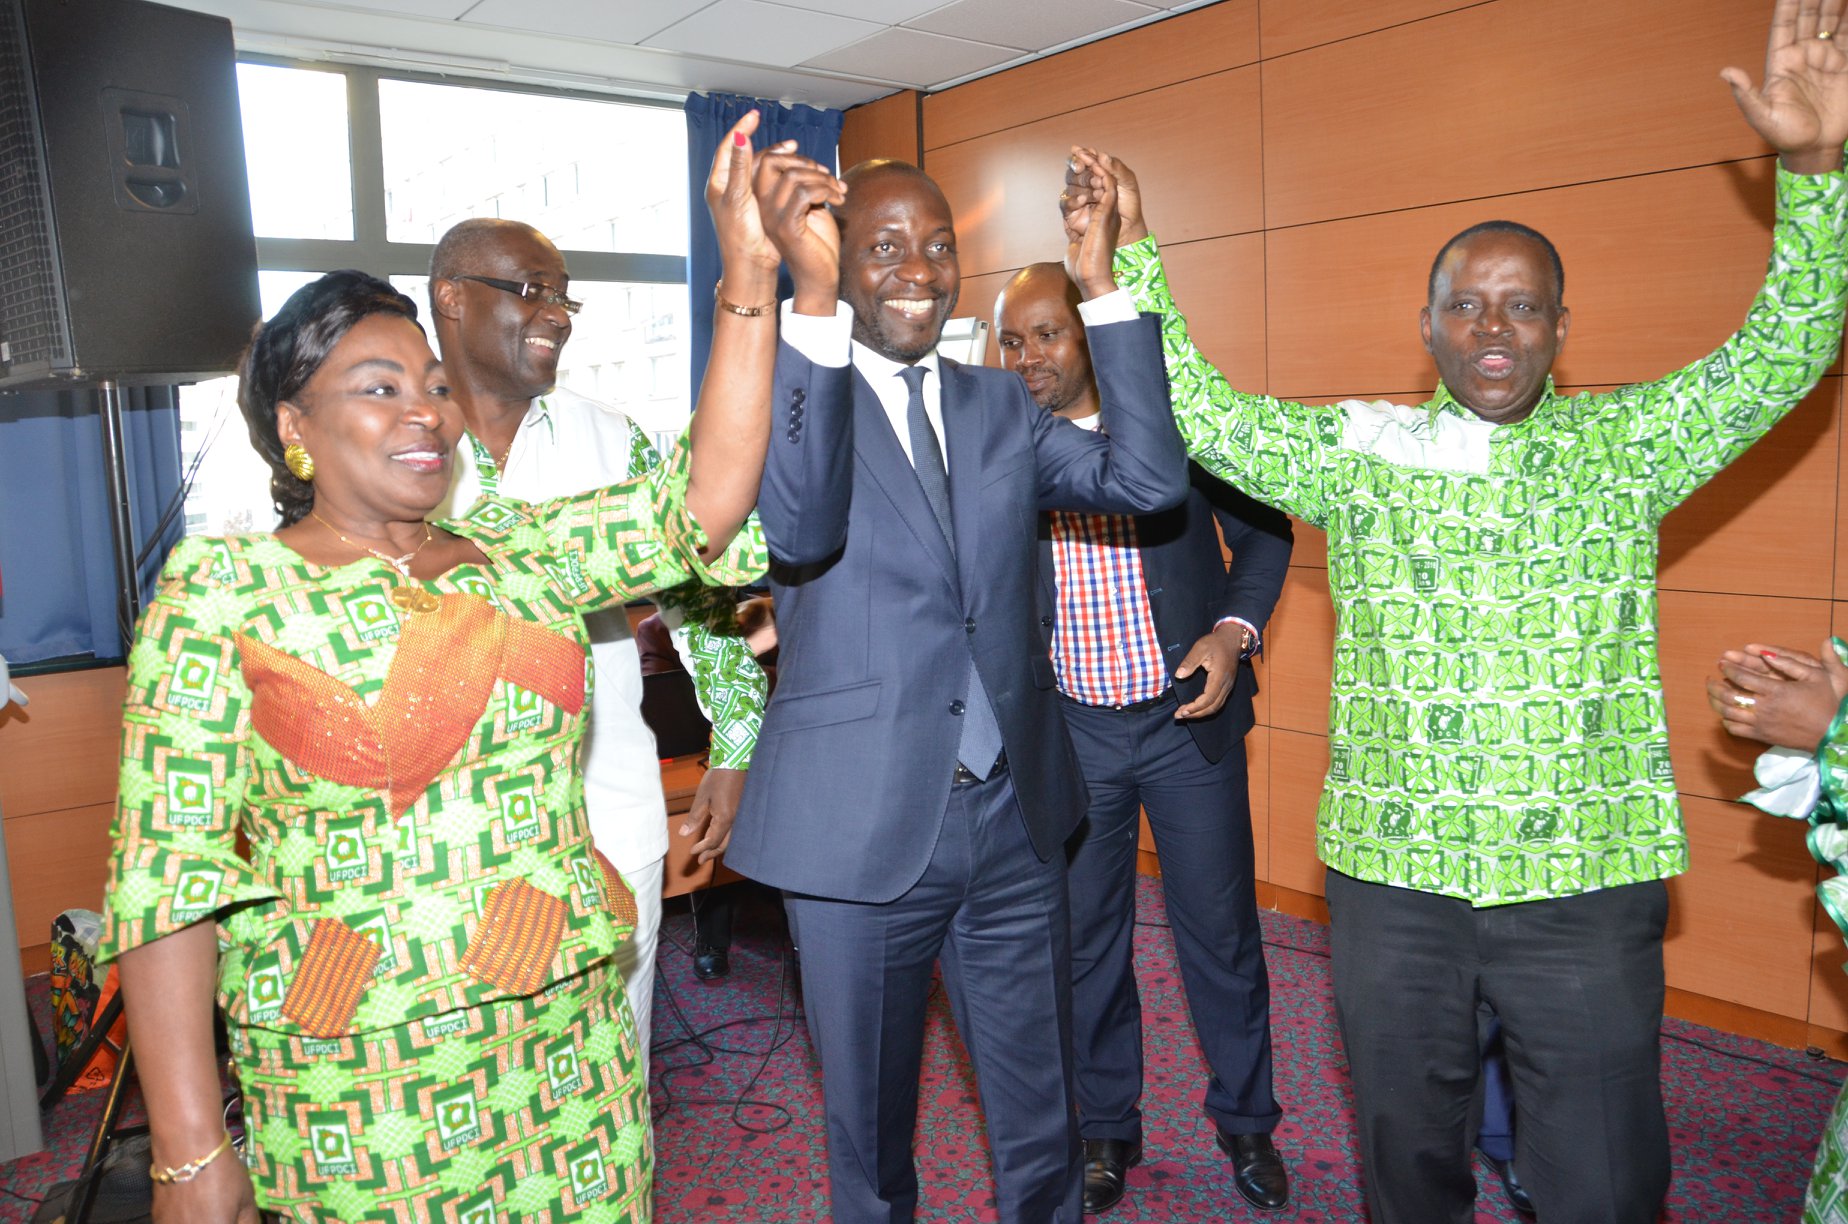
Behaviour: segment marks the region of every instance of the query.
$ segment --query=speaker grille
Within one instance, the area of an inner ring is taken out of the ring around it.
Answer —
[[[57,369],[71,363],[68,336],[60,321],[58,286],[43,165],[40,152],[22,9],[18,0],[0,0],[0,339],[7,347],[0,369],[46,365]]]

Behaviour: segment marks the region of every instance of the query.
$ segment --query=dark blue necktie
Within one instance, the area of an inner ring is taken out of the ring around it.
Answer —
[[[947,474],[941,445],[925,411],[922,389],[927,369],[909,365],[900,374],[908,389],[907,420],[913,463],[922,490],[954,557],[956,546],[950,509]],[[999,727],[978,672],[971,649],[958,757],[963,766],[979,778],[985,778],[991,773],[1004,745]]]

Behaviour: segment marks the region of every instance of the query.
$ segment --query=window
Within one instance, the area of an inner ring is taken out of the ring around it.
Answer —
[[[412,298],[428,327],[427,269],[433,243],[455,222],[474,216],[500,216],[531,223],[560,246],[572,275],[571,294],[585,303],[560,362],[560,384],[623,407],[652,436],[677,437],[689,414],[686,260],[685,122],[679,108],[585,94],[439,81],[367,68],[264,61],[240,62],[238,76],[260,270],[261,309],[267,319],[296,289],[328,270],[355,266],[389,279]],[[268,468],[251,446],[236,401],[236,379],[224,378],[180,390],[188,465],[198,463],[186,507],[188,530],[221,533],[274,528]],[[669,174],[634,175],[635,165],[673,167]]]

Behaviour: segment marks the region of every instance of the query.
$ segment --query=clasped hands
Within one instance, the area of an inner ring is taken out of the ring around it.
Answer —
[[[751,111],[736,123],[715,153],[705,193],[722,254],[725,275],[719,292],[729,301],[752,306],[774,301],[778,264],[787,264],[795,287],[795,310],[811,314],[833,315],[839,289],[840,231],[828,209],[845,202],[846,185],[818,163],[797,153],[795,140],[782,141],[757,154],[748,141],[761,122],[757,111]]]
[[[1813,752],[1827,735],[1848,691],[1848,666],[1844,666],[1830,642],[1824,643],[1819,657],[1786,647],[1749,644],[1740,650],[1727,650],[1718,661],[1719,675],[1706,680],[1708,700],[1730,735],[1805,752]]]

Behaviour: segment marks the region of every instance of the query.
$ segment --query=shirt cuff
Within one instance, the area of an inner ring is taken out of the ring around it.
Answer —
[[[1262,641],[1261,636],[1256,627],[1241,617],[1233,616],[1227,616],[1219,619],[1214,625],[1215,629],[1228,622],[1237,624],[1246,630],[1250,638],[1250,646],[1241,657],[1252,658],[1262,653]]]
[[[1120,288],[1110,293],[1078,303],[1078,311],[1082,322],[1088,327],[1135,320],[1139,315],[1128,292]]]
[[[851,349],[852,308],[844,301],[838,301],[836,313],[832,317],[797,314],[793,308],[793,298],[781,304],[781,338],[812,364],[833,368],[844,367],[850,363]]]

